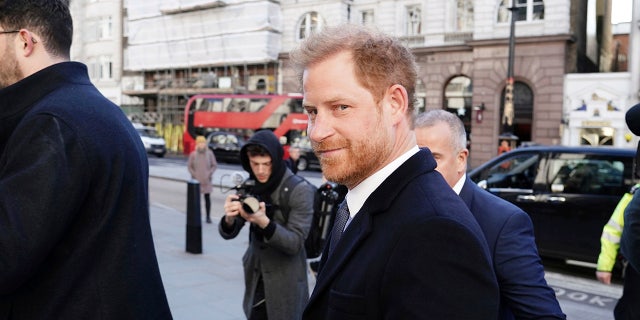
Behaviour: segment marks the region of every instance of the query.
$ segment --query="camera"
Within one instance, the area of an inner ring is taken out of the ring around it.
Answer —
[[[233,201],[238,201],[242,203],[242,207],[245,212],[252,214],[259,210],[259,206],[260,200],[258,196],[250,194],[252,190],[255,185],[255,180],[248,179],[232,188],[237,191],[235,192],[239,197],[238,199]]]

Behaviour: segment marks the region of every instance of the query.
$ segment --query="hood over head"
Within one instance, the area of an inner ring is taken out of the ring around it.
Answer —
[[[284,150],[278,139],[272,131],[268,130],[261,130],[254,134],[241,149],[240,154],[240,158],[243,169],[250,173],[250,178],[255,180],[255,176],[251,168],[249,161],[249,157],[247,153],[247,147],[251,145],[259,145],[266,149],[271,157],[272,163],[272,170],[271,175],[266,183],[261,183],[256,180],[256,184],[253,190],[256,194],[270,194],[279,184],[287,168],[285,163],[283,160]]]

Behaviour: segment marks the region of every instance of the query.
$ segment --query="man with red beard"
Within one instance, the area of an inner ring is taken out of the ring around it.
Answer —
[[[291,55],[294,66],[300,77],[304,98],[303,106],[309,114],[308,135],[327,179],[347,186],[349,190],[336,218],[330,241],[323,253],[316,285],[303,315],[305,319],[497,319],[499,301],[498,288],[485,238],[469,210],[435,169],[436,163],[429,151],[418,149],[412,128],[417,74],[414,56],[399,41],[388,36],[356,25],[341,25],[326,29],[309,37]]]

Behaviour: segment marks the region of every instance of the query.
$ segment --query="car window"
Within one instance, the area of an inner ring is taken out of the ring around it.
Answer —
[[[473,179],[476,183],[485,179],[487,188],[505,188],[528,189],[532,189],[534,180],[537,173],[538,163],[540,158],[538,153],[523,153],[504,159],[480,173]]]
[[[136,129],[141,136],[145,137],[156,138],[160,138],[160,137],[155,129],[147,128],[139,128],[137,129]]]
[[[621,159],[614,159],[603,156],[599,156],[595,157],[582,154],[562,154],[549,160],[548,180],[551,184],[551,191],[558,193],[569,193],[592,194],[602,195],[605,194],[616,195],[623,194],[627,189],[625,181],[625,162]]]
[[[308,137],[301,137],[297,139],[296,140],[292,145],[300,149],[311,149],[311,143]]]
[[[227,135],[223,134],[216,134],[218,135],[213,135],[211,138],[211,143],[218,144],[226,144],[227,139]]]

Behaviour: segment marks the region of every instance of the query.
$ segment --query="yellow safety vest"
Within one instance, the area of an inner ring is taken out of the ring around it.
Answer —
[[[601,250],[598,258],[597,267],[597,271],[602,271],[611,272],[616,261],[616,257],[620,246],[620,241],[624,224],[624,212],[634,193],[640,186],[640,184],[636,184],[632,189],[621,198],[607,224],[605,225],[600,239],[601,243]]]

